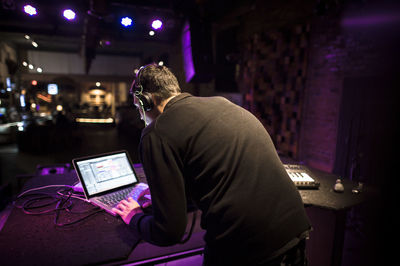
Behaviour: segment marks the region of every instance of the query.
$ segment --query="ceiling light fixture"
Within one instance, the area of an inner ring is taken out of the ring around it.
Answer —
[[[151,25],[153,29],[157,30],[161,29],[163,24],[161,20],[157,19],[153,21]]]
[[[71,20],[70,21],[75,19],[76,17],[76,13],[71,9],[65,9],[63,12],[64,19],[65,17],[67,20]]]
[[[67,20],[71,21],[75,19],[76,18],[76,14],[73,10],[69,9],[67,9],[63,11],[63,15]]]
[[[30,5],[25,5],[23,8],[24,12],[29,15],[32,16],[38,15],[37,14],[37,9],[34,7]]]
[[[133,22],[133,21],[132,19],[128,17],[125,17],[121,19],[121,23],[124,27],[128,27],[132,26]]]

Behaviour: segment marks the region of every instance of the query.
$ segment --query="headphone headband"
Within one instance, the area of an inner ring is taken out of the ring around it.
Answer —
[[[136,77],[134,87],[135,85],[134,98],[135,96],[138,100],[141,106],[144,111],[149,111],[153,109],[154,104],[150,96],[143,92],[144,89],[142,85],[140,80],[142,73],[143,69],[147,68],[145,67],[147,66],[141,66],[138,71]]]
[[[143,93],[143,86],[142,86],[140,81],[141,73],[146,66],[141,66],[138,71],[136,75],[135,84],[135,88],[139,88],[140,89],[140,93]],[[135,92],[136,94],[136,91]]]

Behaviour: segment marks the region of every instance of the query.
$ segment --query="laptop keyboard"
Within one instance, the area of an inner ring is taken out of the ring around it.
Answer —
[[[132,188],[126,188],[126,189],[114,192],[103,196],[99,198],[100,201],[105,204],[113,207],[117,205],[121,200],[126,199],[127,199],[129,194],[132,190]]]
[[[131,197],[141,205],[149,201],[151,201],[151,197],[149,194],[144,196],[144,198],[139,199],[139,196],[143,195],[142,192],[148,190],[148,185],[144,183],[140,183],[134,186],[134,188],[130,187],[126,188],[127,189],[117,191],[113,193],[107,194],[100,197],[99,196],[99,201],[100,201],[104,204],[109,206],[114,207],[122,200],[124,199],[128,199],[128,197]]]

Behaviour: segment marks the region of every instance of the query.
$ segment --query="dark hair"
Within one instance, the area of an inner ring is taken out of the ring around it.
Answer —
[[[167,99],[173,95],[181,92],[177,79],[173,73],[167,67],[158,65],[154,63],[145,66],[140,69],[136,77],[133,85],[135,90],[138,90],[138,86],[142,85],[143,89],[143,93],[152,93],[158,101],[163,101],[161,100]]]

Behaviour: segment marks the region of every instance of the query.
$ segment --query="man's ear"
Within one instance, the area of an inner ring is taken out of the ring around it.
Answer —
[[[160,103],[159,98],[154,95],[155,94],[149,93],[150,96],[154,104],[155,105],[159,105]]]

